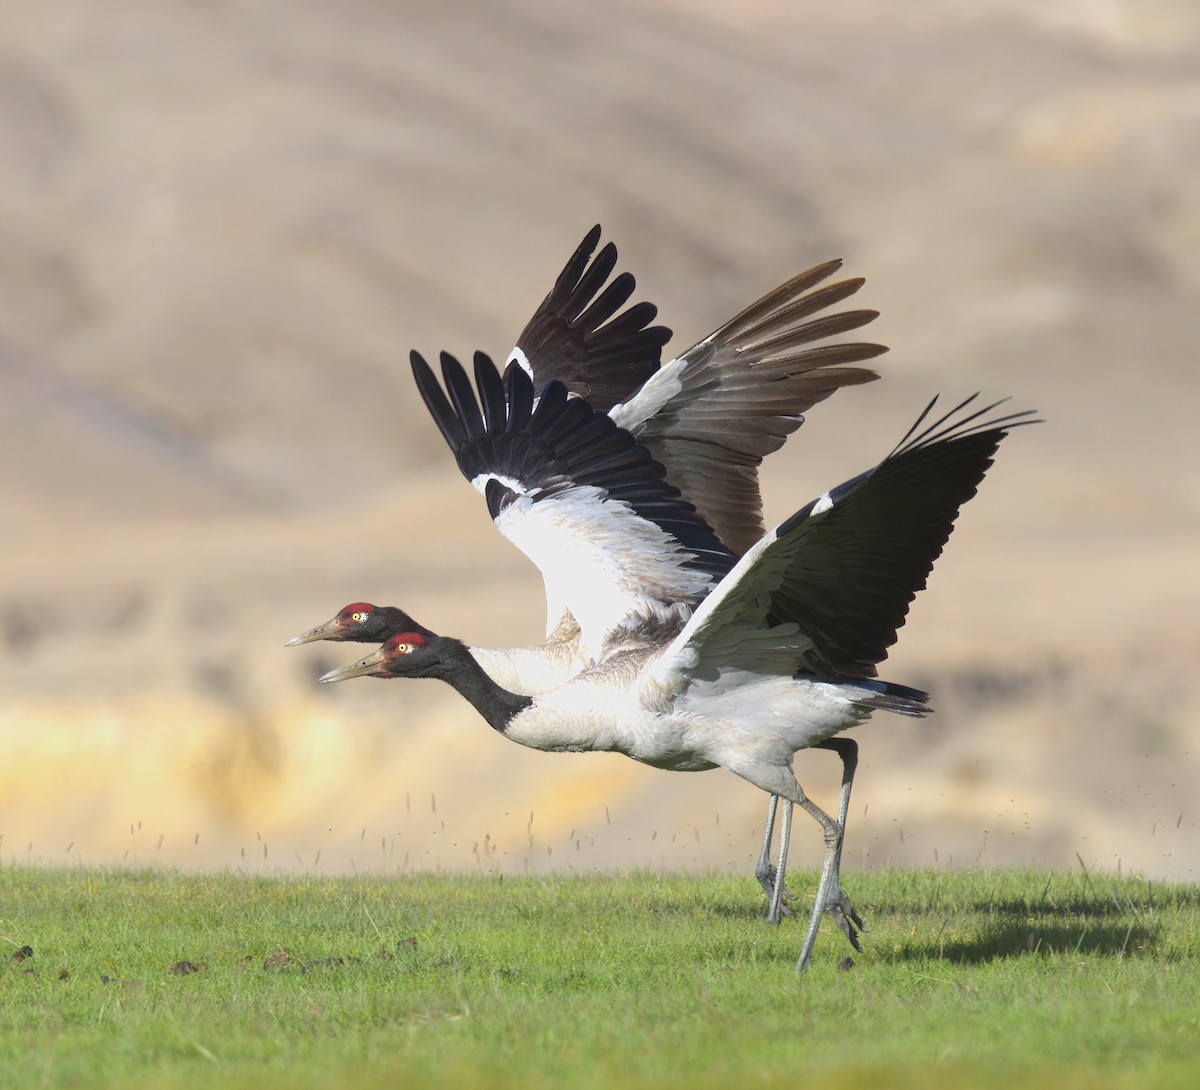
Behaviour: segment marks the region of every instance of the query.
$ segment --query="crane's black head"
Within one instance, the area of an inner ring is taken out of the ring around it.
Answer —
[[[407,613],[395,607],[379,606],[364,602],[356,602],[348,605],[339,611],[332,620],[294,637],[284,645],[291,646],[322,640],[355,642],[380,643],[392,636],[418,626]]]
[[[386,640],[381,647],[351,665],[330,671],[319,679],[323,684],[362,676],[385,677],[440,677],[445,661],[442,645],[447,641],[414,622],[414,629],[393,635]]]

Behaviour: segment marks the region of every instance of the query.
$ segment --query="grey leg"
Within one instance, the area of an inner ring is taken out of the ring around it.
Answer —
[[[826,851],[814,905],[808,928],[796,967],[798,973],[806,970],[810,959],[821,920],[837,882],[836,874],[842,839],[842,829],[836,822],[804,795],[803,790],[797,784],[797,797],[794,801],[803,808],[822,826]]]
[[[792,813],[792,805],[788,802],[781,834],[781,843],[778,868],[771,866],[770,851],[780,796],[772,795],[769,802],[762,846],[754,874],[769,899],[768,923],[778,924],[782,918],[793,914],[788,905],[792,895],[785,889],[784,878]]]
[[[769,898],[774,897],[775,877],[770,860],[770,853],[774,827],[779,801],[779,796],[771,795],[769,799],[767,815],[760,855],[756,866],[755,875],[760,885]]]
[[[826,741],[818,747],[836,752],[842,760],[843,772],[837,824],[842,832],[837,851],[829,900],[826,906],[836,922],[855,950],[861,952],[862,948],[858,940],[858,930],[865,930],[863,922],[852,906],[840,883],[840,864],[850,798],[858,757],[858,745],[853,739],[835,738]]]
[[[785,887],[786,863],[789,849],[793,807],[792,802],[787,802],[783,815],[780,836],[777,867],[775,868],[773,889],[767,919],[769,923],[776,924],[780,923],[783,915],[793,915],[786,902],[791,899]]]
[[[843,827],[807,798],[790,765],[735,752],[724,766],[730,771],[743,777],[770,795],[778,795],[785,801],[801,806],[822,828],[825,847],[825,856],[812,912],[796,968],[800,972],[806,969],[811,958],[821,920],[831,901],[841,900],[834,895],[835,888],[840,892],[839,874]],[[855,765],[856,748],[833,747],[844,760],[842,810],[848,809],[849,799],[848,786],[852,782]],[[775,889],[782,890],[782,882],[776,881]],[[851,913],[847,902],[845,916]]]

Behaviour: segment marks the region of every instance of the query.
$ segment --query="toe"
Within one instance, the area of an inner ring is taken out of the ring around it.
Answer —
[[[866,930],[861,919],[850,903],[848,897],[842,889],[838,888],[827,904],[827,908],[839,928],[843,933],[856,951],[862,952],[862,948],[858,940],[859,930]]]

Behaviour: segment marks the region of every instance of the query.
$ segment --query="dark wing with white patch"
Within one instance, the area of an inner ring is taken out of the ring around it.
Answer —
[[[608,632],[646,604],[696,603],[736,561],[693,509],[664,478],[662,468],[635,439],[582,399],[570,398],[561,383],[550,383],[536,400],[528,374],[511,366],[503,379],[489,357],[475,354],[475,389],[460,364],[444,352],[441,357],[444,392],[426,362],[415,351],[410,357],[420,392],[466,477],[484,494],[497,529],[536,564],[546,583],[549,624],[557,623],[563,609],[569,610],[582,629],[582,642],[595,653]]]
[[[588,402],[570,397],[562,383],[551,382],[534,404],[534,389],[528,376],[519,368],[509,368],[503,380],[491,359],[482,353],[475,354],[475,376],[479,401],[462,365],[446,352],[440,355],[448,400],[423,357],[414,351],[410,356],[419,391],[468,480],[482,484],[491,515],[495,519],[519,496],[527,496],[536,504],[574,489],[592,487],[602,492],[601,500],[624,502],[640,517],[657,525],[696,557],[688,565],[720,577],[732,567],[731,556],[696,512],[664,478],[663,471],[641,444]]]
[[[655,305],[642,301],[619,313],[636,289],[635,277],[624,271],[605,285],[618,260],[616,248],[610,241],[592,258],[602,230],[598,224],[582,241],[518,339],[513,356],[532,376],[534,389],[539,390],[552,381],[562,382],[569,392],[585,398],[596,408],[605,412],[634,393],[660,366],[662,348],[672,337],[669,328],[649,325],[658,314]]]
[[[817,287],[841,267],[841,261],[829,261],[795,277],[756,302],[656,374],[628,403],[617,407],[613,417],[637,436],[665,466],[668,478],[695,506],[728,548],[740,554],[761,538],[764,528],[757,470],[764,456],[780,448],[804,420],[801,414],[843,386],[865,383],[878,377],[873,370],[848,365],[883,354],[885,346],[862,342],[819,343],[864,326],[878,315],[874,310],[858,309],[829,314],[825,312],[858,291],[864,281],[856,278]]]
[[[880,464],[807,505],[765,537],[712,592],[665,655],[659,670],[676,681],[703,668],[716,669],[741,662],[740,647],[776,629],[779,644],[790,649],[793,671],[848,677],[871,677],[895,641],[916,593],[920,591],[951,533],[960,507],[974,495],[1001,441],[1011,428],[1034,422],[1028,412],[994,416],[995,405],[969,411],[973,397],[928,425],[932,402],[898,447]]]

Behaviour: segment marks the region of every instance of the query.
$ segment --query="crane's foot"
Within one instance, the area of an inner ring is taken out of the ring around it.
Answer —
[[[839,884],[827,900],[825,908],[856,951],[862,953],[862,948],[858,940],[859,931],[865,931],[865,927],[861,919],[851,904],[848,897]]]
[[[772,911],[775,904],[775,886],[777,871],[775,865],[768,865],[766,869],[756,872],[756,877],[767,896],[770,906],[767,916],[767,922],[771,924],[779,924],[784,917],[793,917],[795,912],[788,906],[795,898],[785,887],[780,894],[777,911]]]

